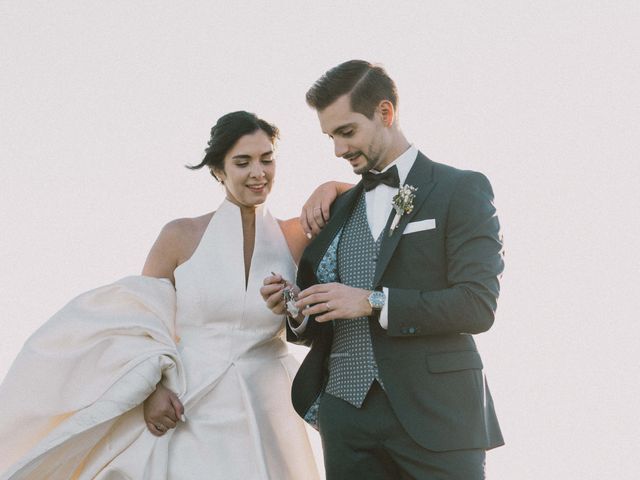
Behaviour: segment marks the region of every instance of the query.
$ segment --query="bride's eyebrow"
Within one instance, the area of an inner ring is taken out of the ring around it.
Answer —
[[[232,157],[233,160],[249,160],[252,158],[251,155],[245,154],[239,154]],[[260,157],[263,157],[271,155],[274,153],[273,150],[270,150],[261,154],[260,153]]]

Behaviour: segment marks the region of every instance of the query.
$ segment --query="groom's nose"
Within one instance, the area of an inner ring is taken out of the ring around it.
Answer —
[[[336,157],[343,157],[349,151],[348,146],[345,142],[340,140],[334,139],[334,152]]]

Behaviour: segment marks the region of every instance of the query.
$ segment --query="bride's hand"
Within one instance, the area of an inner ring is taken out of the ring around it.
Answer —
[[[346,183],[333,181],[329,181],[322,184],[315,189],[305,203],[302,209],[299,220],[302,227],[305,233],[309,239],[319,234],[328,221],[330,216],[330,207],[337,197],[352,187],[354,185]]]
[[[273,274],[267,277],[263,281],[263,285],[260,289],[260,293],[268,308],[276,315],[281,315],[285,313],[285,308],[283,294],[283,290],[288,284],[280,274],[276,274],[272,272]]]
[[[265,278],[263,282],[263,286],[260,290],[261,295],[267,306],[275,315],[282,315],[287,313],[283,294],[285,288],[291,289],[296,296],[300,291],[298,287],[287,281],[280,275],[272,272],[272,275]]]
[[[184,420],[184,408],[176,394],[160,383],[158,383],[155,391],[145,400],[143,408],[144,416],[145,421],[150,432],[156,436],[162,436],[170,429],[175,427],[179,419]]]

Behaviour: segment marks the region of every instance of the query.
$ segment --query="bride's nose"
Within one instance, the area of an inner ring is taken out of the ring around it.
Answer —
[[[266,175],[263,167],[261,163],[260,162],[256,162],[251,164],[250,176],[254,178],[260,178]]]

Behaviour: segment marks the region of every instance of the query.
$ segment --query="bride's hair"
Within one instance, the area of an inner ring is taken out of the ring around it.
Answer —
[[[211,129],[210,138],[208,142],[208,146],[205,150],[205,155],[203,159],[199,164],[194,166],[186,165],[186,167],[193,170],[208,166],[213,176],[217,179],[213,170],[224,170],[224,158],[228,152],[242,136],[256,132],[258,130],[264,131],[273,144],[279,137],[279,131],[277,127],[258,117],[252,113],[244,111],[235,111],[227,114],[219,118],[216,123]]]

